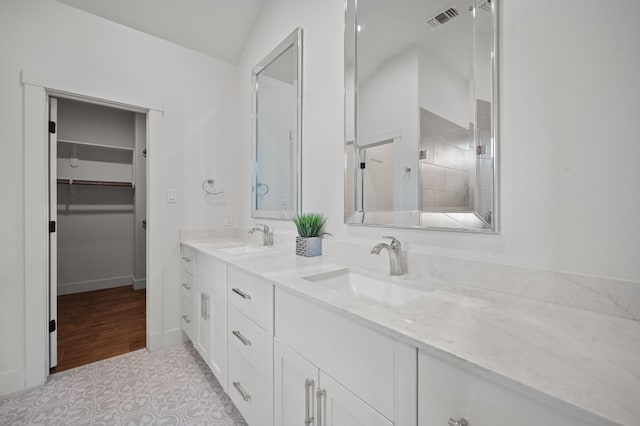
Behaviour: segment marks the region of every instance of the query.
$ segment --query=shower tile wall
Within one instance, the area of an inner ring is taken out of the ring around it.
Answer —
[[[420,160],[421,186],[421,211],[467,211],[471,209],[471,198],[469,193],[470,181],[473,176],[473,156],[471,143],[473,132],[473,128],[467,129],[420,107],[421,150],[425,151],[426,157]]]

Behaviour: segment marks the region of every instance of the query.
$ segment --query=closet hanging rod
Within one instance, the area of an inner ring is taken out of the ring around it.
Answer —
[[[103,186],[116,187],[133,188],[134,186],[133,182],[109,181],[90,180],[74,179],[57,179],[57,184],[77,185],[92,186]]]

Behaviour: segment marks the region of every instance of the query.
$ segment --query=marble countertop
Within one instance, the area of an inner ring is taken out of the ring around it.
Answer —
[[[368,301],[305,279],[309,275],[341,269],[350,266],[330,257],[304,258],[272,248],[249,254],[228,254],[219,248],[234,245],[233,241],[193,241],[182,241],[182,243],[227,262],[235,267],[263,277],[278,286],[310,299],[424,351],[456,362],[512,387],[517,387],[552,405],[573,409],[578,416],[592,416],[603,424],[640,425],[640,322],[624,319],[466,286],[432,277],[406,275],[399,277],[386,276],[385,279],[424,289],[424,296],[400,306],[392,307]]]

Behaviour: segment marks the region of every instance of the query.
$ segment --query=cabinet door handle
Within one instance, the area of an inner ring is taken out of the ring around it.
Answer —
[[[234,335],[246,346],[250,346],[251,345],[251,341],[241,334],[240,331],[236,330],[233,330],[232,333]]]
[[[251,399],[251,395],[246,392],[241,385],[240,382],[233,382],[233,385],[237,390],[245,401],[249,401]]]
[[[325,415],[326,413],[326,406],[323,404],[325,400],[326,392],[324,389],[318,389],[316,393],[317,405],[317,426],[323,426],[323,411]]]
[[[313,409],[311,405],[314,386],[314,380],[310,379],[306,379],[305,382],[305,426],[311,426],[315,418],[311,415],[313,414]]]
[[[204,294],[202,293],[200,293],[201,301],[201,308],[200,312],[201,314],[201,318],[205,319],[205,311]]]
[[[183,318],[185,322],[190,323],[191,321],[188,317],[187,315],[182,315],[182,319]]]
[[[182,257],[182,258],[185,262],[190,263],[192,259],[189,257]]]
[[[209,295],[205,295],[206,301],[205,305],[206,309],[206,320],[209,320],[210,318],[210,304],[211,304]]]
[[[449,418],[448,423],[449,426],[468,426],[468,422],[465,418],[461,418],[458,420],[452,419],[454,418]]]
[[[191,289],[191,285],[190,287],[187,283],[182,283],[182,285],[186,290],[190,290]]]
[[[232,291],[240,296],[245,299],[250,300],[251,300],[251,296],[243,291],[237,288],[232,288]]]

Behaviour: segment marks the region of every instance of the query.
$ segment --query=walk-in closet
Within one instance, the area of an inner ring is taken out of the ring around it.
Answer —
[[[50,132],[51,272],[50,306],[52,318],[51,359],[53,373],[146,347],[146,114],[76,100],[51,97],[50,102]]]

